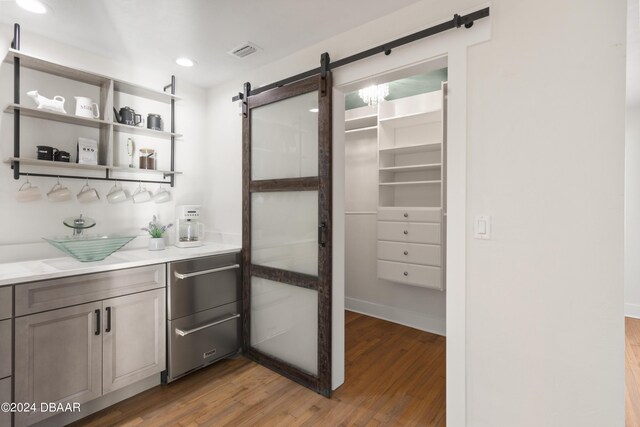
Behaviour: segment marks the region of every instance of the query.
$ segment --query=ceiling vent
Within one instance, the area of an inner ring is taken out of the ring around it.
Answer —
[[[258,51],[259,49],[257,46],[250,42],[247,42],[229,51],[228,54],[240,58],[244,58]]]

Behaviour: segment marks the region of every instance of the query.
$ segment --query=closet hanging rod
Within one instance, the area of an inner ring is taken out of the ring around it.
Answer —
[[[355,54],[339,60],[327,64],[329,70],[331,70],[370,57],[379,53],[385,53],[385,55],[389,55],[393,49],[404,45],[445,31],[463,26],[468,29],[473,25],[474,21],[490,16],[490,8],[487,7],[463,16],[457,14],[450,20],[434,26],[400,38]],[[249,92],[249,96],[256,95],[265,91],[279,87],[321,73],[321,67],[316,68],[258,88],[254,89]],[[240,93],[232,98],[233,102],[240,100],[244,97],[244,94]]]

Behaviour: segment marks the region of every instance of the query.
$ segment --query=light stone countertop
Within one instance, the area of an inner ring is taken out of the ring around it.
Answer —
[[[5,263],[0,263],[0,286],[4,286],[35,281],[100,272],[130,268],[176,261],[207,256],[236,252],[240,251],[241,246],[236,244],[208,242],[204,242],[203,246],[192,248],[179,248],[169,245],[165,250],[157,251],[150,251],[146,248],[142,249],[119,250],[102,261],[90,262],[81,262],[69,257],[51,258],[47,259]]]

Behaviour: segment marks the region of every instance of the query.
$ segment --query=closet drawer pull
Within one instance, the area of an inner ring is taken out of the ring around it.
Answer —
[[[408,272],[406,271],[402,274],[404,274],[404,276],[408,276]]]
[[[408,218],[409,214],[408,216],[408,213],[405,212],[404,215],[405,218]]]
[[[408,255],[408,251],[405,250],[404,253],[404,255]]]
[[[403,233],[406,235],[408,235],[408,230],[404,230]]]

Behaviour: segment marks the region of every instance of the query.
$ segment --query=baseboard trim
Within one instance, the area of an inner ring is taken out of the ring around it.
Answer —
[[[345,297],[345,309],[351,311],[400,324],[417,329],[443,336],[446,336],[446,319],[434,317],[411,311],[400,309],[395,307],[378,304],[358,299]]]
[[[635,304],[625,303],[625,317],[630,317],[640,319],[640,306],[639,304]]]

